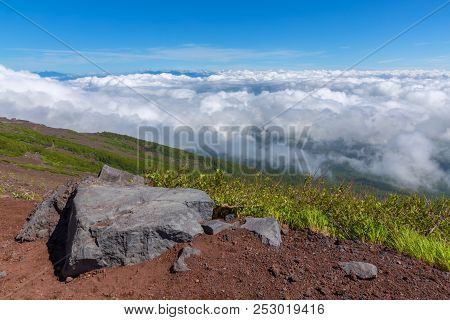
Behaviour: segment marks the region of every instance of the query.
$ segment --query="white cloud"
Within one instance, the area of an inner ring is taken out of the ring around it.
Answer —
[[[341,71],[314,70],[310,71],[225,71],[203,77],[190,77],[185,75],[159,74],[134,74],[115,77],[87,77],[64,82],[39,77],[28,72],[13,71],[0,66],[0,116],[20,118],[53,126],[89,132],[100,131],[110,131],[135,135],[139,124],[159,126],[166,125],[177,126],[178,122],[126,87],[130,86],[185,122],[195,127],[203,125],[260,125],[288,107],[295,105],[293,109],[274,120],[273,124],[284,127],[312,125],[311,136],[315,142],[333,145],[337,141],[344,141],[340,148],[328,154],[308,154],[309,159],[317,165],[326,160],[348,163],[356,169],[373,174],[387,176],[400,184],[412,187],[423,186],[430,187],[443,182],[450,185],[450,173],[442,163],[442,154],[448,154],[450,135],[450,73],[441,71],[400,70],[396,71],[350,71],[330,83]]]

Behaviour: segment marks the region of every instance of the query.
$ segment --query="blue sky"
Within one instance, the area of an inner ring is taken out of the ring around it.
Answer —
[[[10,5],[84,54],[111,72],[131,72],[149,69],[188,69],[192,70],[249,69],[336,69],[345,68],[446,1],[441,0],[407,1],[281,1],[190,1],[44,1],[4,0]],[[49,70],[72,73],[97,73],[96,68],[75,55],[62,45],[3,5],[0,0],[0,64],[10,68],[36,71]],[[359,69],[384,69],[401,68],[450,69],[450,6],[447,7],[360,65]]]

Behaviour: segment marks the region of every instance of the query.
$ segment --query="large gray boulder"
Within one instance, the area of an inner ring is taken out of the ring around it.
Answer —
[[[253,232],[259,237],[264,244],[276,247],[280,246],[282,241],[280,227],[276,219],[272,218],[246,218],[246,223],[240,227]]]
[[[132,264],[151,259],[159,255],[177,243],[193,241],[194,237],[204,232],[199,222],[211,219],[213,208],[213,202],[205,192],[193,189],[178,189],[156,188],[141,186],[121,186],[89,184],[79,186],[76,195],[73,199],[67,234],[66,261],[62,271],[64,277],[77,275],[98,268]]]
[[[363,262],[358,262],[352,261],[350,262],[344,262],[338,263],[342,270],[343,269],[346,274],[346,275],[350,275],[354,274],[357,278],[365,280],[373,279],[377,277],[377,273],[378,271],[376,266],[372,264]]]

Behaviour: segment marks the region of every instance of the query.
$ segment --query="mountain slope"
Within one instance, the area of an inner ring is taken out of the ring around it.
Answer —
[[[141,173],[145,170],[154,169],[166,169],[176,167],[189,169],[198,168],[204,171],[212,170],[218,166],[229,166],[233,164],[219,160],[215,162],[192,153],[146,141],[140,140],[127,136],[106,132],[90,134],[61,129],[56,129],[20,120],[10,120],[0,117],[0,161],[13,164],[26,168],[74,176],[87,173],[97,173],[104,163],[130,172]]]

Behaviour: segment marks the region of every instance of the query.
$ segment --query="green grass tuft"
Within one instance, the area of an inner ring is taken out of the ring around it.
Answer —
[[[444,270],[449,271],[450,269],[450,250],[447,242],[442,239],[431,237],[426,237],[412,230],[406,228],[402,228],[392,236],[391,247],[402,253],[408,254],[416,258],[423,260]]]

